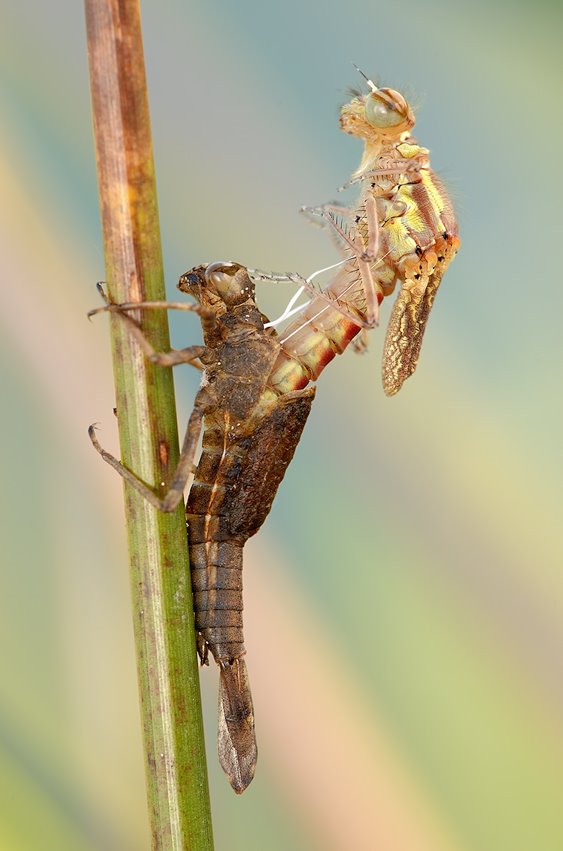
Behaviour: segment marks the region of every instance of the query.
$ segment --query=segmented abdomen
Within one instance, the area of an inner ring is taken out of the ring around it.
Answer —
[[[314,381],[335,356],[342,353],[362,328],[349,317],[344,315],[337,307],[332,307],[324,298],[315,297],[299,317],[280,334],[281,351],[267,383],[277,391],[284,393],[305,387],[310,381]],[[329,297],[339,300],[348,312],[364,320],[366,315],[366,298],[356,262],[352,259],[345,269],[335,276],[324,292]]]
[[[186,506],[186,515],[189,527],[189,541],[196,627],[218,663],[230,663],[244,655],[242,609],[242,551],[245,541],[259,530],[269,512],[278,487],[292,458],[310,410],[314,394],[313,387],[295,399],[280,398],[257,420],[248,422],[246,431],[237,429],[242,423],[231,423],[230,415],[224,412],[210,415],[204,431],[202,453]]]
[[[242,544],[229,540],[225,541],[207,540],[209,532],[207,515],[188,515],[190,548],[190,566],[194,599],[195,627],[211,650],[216,661],[231,661],[244,655],[242,609]]]
[[[244,654],[242,626],[242,549],[246,536],[234,538],[228,508],[244,462],[242,447],[238,442],[230,445],[227,424],[211,421],[205,428],[201,456],[186,506],[186,516],[189,528],[190,565],[194,598],[195,625],[217,662],[234,660]]]

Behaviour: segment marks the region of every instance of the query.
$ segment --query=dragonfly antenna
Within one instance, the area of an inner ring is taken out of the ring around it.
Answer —
[[[368,85],[372,91],[373,92],[377,91],[377,88],[371,79],[369,79],[365,73],[353,62],[352,63],[353,65],[358,72],[366,81]]]

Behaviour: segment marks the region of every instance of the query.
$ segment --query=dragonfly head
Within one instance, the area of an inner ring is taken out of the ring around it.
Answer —
[[[342,107],[340,122],[342,129],[346,132],[364,139],[369,143],[388,143],[400,138],[402,134],[411,130],[415,123],[414,114],[408,103],[400,93],[390,88],[378,88],[371,82],[371,91],[366,95],[357,96]]]
[[[194,296],[202,305],[214,306],[221,300],[229,308],[243,303],[249,299],[254,300],[255,288],[248,275],[246,268],[238,263],[218,261],[210,264],[195,267],[181,276],[178,286],[181,290]]]

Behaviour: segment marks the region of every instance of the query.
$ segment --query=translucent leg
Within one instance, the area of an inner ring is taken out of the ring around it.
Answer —
[[[337,188],[339,192],[343,191],[358,183],[362,183],[366,180],[380,176],[392,176],[408,175],[410,179],[409,182],[416,183],[421,181],[420,169],[428,164],[425,156],[419,159],[415,158],[410,160],[406,159],[398,165],[394,163],[386,168],[384,167],[371,170],[353,177],[343,185]]]
[[[325,217],[352,252],[358,264],[358,268],[366,296],[366,319],[362,327],[371,328],[378,324],[379,312],[378,289],[373,278],[372,267],[376,260],[379,249],[379,228],[376,201],[370,194],[365,200],[365,210],[367,225],[367,238],[365,244],[359,236],[347,233],[338,223],[330,211],[319,208],[319,215]],[[340,308],[335,301],[335,305],[340,311]]]
[[[289,282],[300,286],[286,307],[280,317],[265,324],[265,328],[274,327],[302,310],[309,305],[312,299],[294,308],[293,306],[303,292],[307,292],[315,299],[319,299],[361,327],[372,328],[374,323],[369,323],[356,313],[350,310],[329,291],[318,290],[311,283],[314,277],[326,271],[349,262],[354,258],[348,258],[337,263],[313,273],[306,279],[297,273],[272,273],[256,269],[248,269],[249,274],[254,281],[271,282]]]
[[[339,216],[344,220],[351,221],[356,212],[352,209],[338,204],[334,202],[330,202],[325,204],[313,207],[309,206],[304,206],[300,208],[300,212],[305,215],[310,223],[322,228],[329,228],[330,232],[331,240],[343,258],[348,258],[349,255],[346,246],[339,237],[334,229],[330,220],[328,220],[329,215],[335,216]]]

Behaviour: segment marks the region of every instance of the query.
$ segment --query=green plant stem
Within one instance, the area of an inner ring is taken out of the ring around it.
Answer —
[[[153,851],[208,851],[213,845],[186,538],[185,518],[181,506],[172,516],[157,511],[125,483],[125,500],[131,572],[131,585],[152,845]],[[85,0],[88,47],[107,282],[111,299],[116,302],[165,299],[150,126],[138,0]],[[121,320],[113,314],[110,318],[122,463],[155,489],[164,492],[178,459],[178,442],[172,372],[149,364]],[[170,349],[166,312],[146,311],[138,318],[147,337],[158,351]]]

